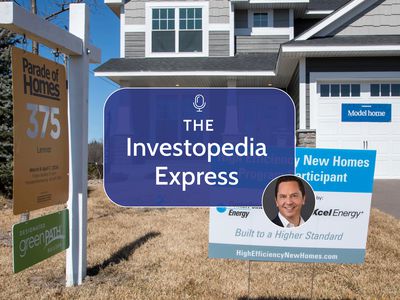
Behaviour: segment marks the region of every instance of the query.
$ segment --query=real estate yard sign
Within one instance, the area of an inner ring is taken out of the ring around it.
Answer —
[[[297,148],[296,153],[296,175],[301,177],[308,181],[313,188],[316,196],[315,207],[311,216],[305,223],[298,227],[292,228],[285,228],[275,225],[267,216],[261,207],[223,207],[210,209],[209,246],[209,258],[225,258],[249,260],[289,262],[358,263],[364,262],[373,185],[376,151],[327,149]]]
[[[13,225],[13,268],[15,273],[23,270],[60,252],[68,248],[69,246],[69,234],[68,209],[25,222]]]
[[[57,204],[65,203],[68,199],[68,169],[69,165],[68,150],[68,131],[66,73],[64,66],[17,48],[13,48],[12,57],[14,120],[14,176],[13,189],[14,199],[13,210],[14,214],[18,214]]]

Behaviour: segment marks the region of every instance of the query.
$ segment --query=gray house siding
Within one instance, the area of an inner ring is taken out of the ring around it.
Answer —
[[[145,2],[148,2],[143,0],[138,0],[136,1],[129,1],[125,4],[124,9],[125,7],[125,24],[130,25],[144,25],[145,23]]]
[[[310,90],[309,86],[310,80],[310,73],[313,72],[383,72],[400,71],[400,57],[350,57],[344,58],[307,58],[306,61],[306,128],[310,130]]]
[[[281,43],[289,41],[289,36],[285,35],[279,36],[271,36],[258,35],[254,36],[235,36],[236,48],[236,52],[239,53],[267,52],[278,52]]]
[[[128,1],[125,5],[125,23],[128,25],[145,25],[145,2],[160,2],[160,0],[136,0],[134,1]],[[229,0],[209,0],[209,23],[229,23]],[[201,0],[190,0],[194,2]],[[184,3],[186,1],[180,1]]]
[[[229,1],[227,0],[210,0],[209,7],[210,8],[209,15],[209,23],[213,24],[216,23],[220,24],[221,23],[229,23],[229,17],[230,13],[229,8]]]
[[[209,56],[229,56],[229,31],[210,31],[209,34]]]
[[[144,57],[145,55],[145,33],[143,32],[129,32],[125,34],[125,57],[128,58]]]
[[[400,35],[400,0],[386,0],[381,3],[377,6],[373,8],[364,15],[360,17],[352,23],[343,28],[338,31],[337,35]]]
[[[273,13],[273,27],[278,28],[285,28],[289,27],[289,10],[285,9],[275,9]]]

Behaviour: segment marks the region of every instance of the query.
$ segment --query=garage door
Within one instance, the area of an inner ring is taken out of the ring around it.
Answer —
[[[400,178],[400,84],[396,82],[341,82],[317,82],[317,100],[316,119],[316,146],[322,148],[369,149],[377,150],[377,159],[375,173],[375,178]]]

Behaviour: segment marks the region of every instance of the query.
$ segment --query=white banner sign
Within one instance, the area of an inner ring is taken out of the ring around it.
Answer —
[[[296,148],[296,175],[306,180],[312,187],[315,193],[315,205],[311,209],[307,219],[303,220],[298,227],[288,228],[279,226],[273,221],[278,215],[278,203],[274,194],[268,199],[264,198],[264,209],[260,207],[219,207],[210,209],[209,246],[209,257],[250,260],[290,262],[358,263],[364,262],[372,193],[376,151],[302,148]],[[268,212],[269,207],[275,207],[276,213]],[[289,212],[294,208],[290,207]]]

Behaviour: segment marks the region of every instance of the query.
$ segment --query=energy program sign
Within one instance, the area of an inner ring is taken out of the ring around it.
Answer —
[[[264,210],[268,202],[275,207],[277,195],[272,195],[264,200],[264,209],[260,207],[222,207],[210,209],[209,244],[209,257],[248,260],[288,262],[345,263],[355,264],[364,262],[365,255],[375,167],[376,151],[372,150],[354,150],[332,149],[297,148],[296,155],[296,175],[307,181],[312,187],[315,193],[315,205],[308,219],[297,227],[285,227],[273,222],[277,212],[270,217]],[[293,202],[287,201],[288,210],[296,206]],[[311,199],[306,196],[305,200],[306,204]],[[283,220],[283,216],[278,217]]]
[[[13,227],[13,265],[14,273],[19,272],[29,267],[54,255],[61,252],[69,247],[69,228],[68,209],[21,223],[15,224]]]
[[[68,133],[66,73],[64,66],[17,48],[13,48],[12,55],[14,116],[14,180],[13,184],[14,202],[14,215],[66,202],[68,198]]]
[[[294,104],[287,94],[277,89],[224,89],[121,89],[112,94],[107,100],[104,110],[104,156],[105,166],[104,179],[105,191],[112,201],[122,206],[206,206],[229,205],[261,205],[261,198],[265,184],[278,175],[294,172]]]

